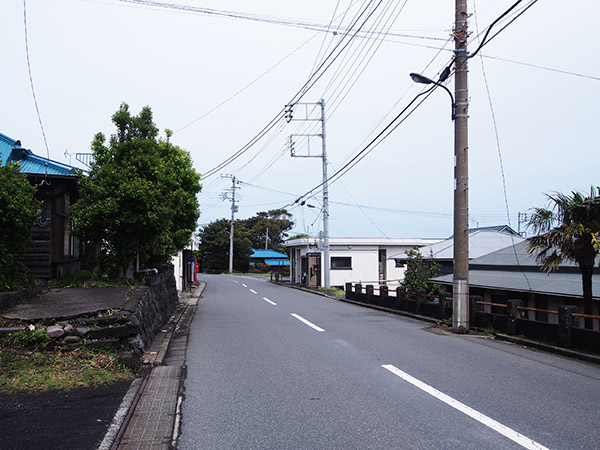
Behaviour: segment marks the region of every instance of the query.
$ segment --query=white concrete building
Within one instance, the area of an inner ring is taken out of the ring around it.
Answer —
[[[188,271],[187,266],[187,261],[191,256],[191,252],[199,249],[200,242],[197,236],[194,233],[191,238],[190,243],[187,249],[181,250],[173,257],[171,263],[174,267],[174,272],[177,290],[180,291],[190,287],[191,283],[185,279],[186,275]]]
[[[330,285],[344,287],[346,282],[376,283],[387,280],[389,284],[395,284],[404,277],[404,267],[396,267],[396,263],[390,257],[416,246],[420,247],[438,242],[443,239],[413,238],[330,238]],[[323,276],[322,260],[323,256],[322,242],[318,239],[313,237],[292,239],[286,242],[285,246],[290,249],[290,258],[291,266],[290,275],[292,283],[303,283],[311,287],[320,287]]]

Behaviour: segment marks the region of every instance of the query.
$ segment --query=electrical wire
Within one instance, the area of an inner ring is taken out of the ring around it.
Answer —
[[[35,107],[38,120],[46,149],[47,157],[45,165],[45,178],[41,183],[48,183],[46,179],[48,175],[48,165],[50,158],[49,148],[43,124],[35,91],[34,86],[31,68],[30,56],[28,40],[27,10],[26,4],[26,0],[23,0],[24,35],[25,39],[25,44],[26,58],[28,70],[29,80]]]
[[[484,56],[480,55],[480,60],[484,82],[488,99],[489,106],[494,129],[496,144],[499,160],[500,168],[506,212],[506,217],[509,227],[512,228],[510,217],[510,210],[507,191],[507,186],[503,160],[497,122],[492,100],[483,57]],[[525,272],[521,267],[516,249],[514,236],[511,234],[512,247],[516,262],[522,273],[530,290],[533,289]],[[478,27],[477,15],[476,11],[475,0],[473,1],[476,30]]]
[[[334,114],[352,89],[378,50],[385,36],[371,40],[369,39],[370,35],[367,34],[367,39],[360,41],[360,44],[352,51],[348,50],[345,54],[334,74],[320,96],[320,98],[324,98],[329,95],[328,109],[326,121]],[[366,33],[370,33],[376,29],[388,31],[401,13],[408,0],[406,0],[398,12],[394,14],[395,9],[399,7],[399,3],[390,1],[384,8],[371,27]],[[304,122],[302,126],[306,129],[295,132],[298,134],[318,134],[316,128],[320,125],[316,123],[308,123]],[[396,5],[392,13],[388,14],[389,9],[393,3]],[[384,26],[379,26],[386,16],[387,18]],[[328,94],[333,85],[337,85],[333,92]]]
[[[360,26],[347,43],[344,44],[338,52],[334,54],[348,36],[348,34],[344,34],[342,38],[336,45],[327,57],[292,98],[288,104],[293,104],[298,102],[308,91],[323,75],[335,61],[353,39],[372,15],[371,12],[363,21]],[[252,147],[284,117],[285,113],[285,108],[278,112],[274,118],[256,135],[250,141],[228,158],[216,166],[205,173],[203,178],[207,178],[212,176],[238,158]],[[358,16],[353,24],[354,27],[365,13],[365,8]],[[371,0],[371,4],[376,0]],[[380,5],[382,0],[378,0]]]
[[[538,69],[569,75],[598,81],[600,81],[600,77],[573,72],[539,65],[524,62],[488,55],[484,55],[480,55],[484,58],[496,60],[525,66]]]
[[[319,49],[317,55],[309,73],[309,74],[313,72],[318,63],[322,51],[326,41],[328,37],[328,34],[335,19],[336,14],[340,4],[341,0],[337,0],[337,2],[333,12],[330,20],[325,31],[326,35],[324,36]],[[346,11],[345,15],[349,10],[353,6],[350,4]],[[326,52],[329,47],[326,48],[324,53]],[[342,20],[343,22],[343,17]]]
[[[327,24],[304,21],[297,19],[285,18],[224,10],[215,9],[147,0],[118,0],[119,2],[159,8],[175,10],[197,14],[203,14],[221,17],[225,17],[237,19],[241,19],[258,22],[263,22],[278,25],[305,29],[322,32],[330,32]],[[392,36],[415,39],[436,40],[443,40],[445,39],[428,36],[414,35],[397,32],[392,32]],[[340,30],[345,34],[351,33],[355,31],[353,27],[339,28],[333,34],[338,34]],[[362,37],[359,32],[358,37]]]
[[[293,55],[305,46],[317,36],[318,36],[318,33],[312,36],[291,52],[277,62],[253,80],[237,91],[233,94],[210,109],[195,119],[183,126],[175,130],[173,133],[177,133],[187,128],[220,108],[232,100],[255,84]]]
[[[348,162],[326,180],[305,193],[305,194],[296,200],[296,203],[308,195],[312,194],[326,183],[332,184],[356,165],[384,140],[401,124],[424,102],[439,85],[435,84],[430,88],[422,92],[416,96],[412,100],[391,122],[356,155]],[[533,0],[506,25],[489,39],[487,37],[492,29],[500,20],[508,15],[523,0],[519,0],[507,10],[488,27],[485,35],[475,53],[468,56],[473,57],[480,49],[512,23],[538,1]],[[401,120],[398,119],[415,103],[418,97],[425,94],[427,95]],[[450,64],[453,64],[456,58],[455,56]]]
[[[503,31],[534,5],[536,4],[538,0],[531,0],[529,4],[523,7],[521,11],[505,25],[493,35],[488,39],[486,38],[494,25],[500,21],[498,20],[507,14],[505,12],[500,18],[495,21],[488,27],[488,31],[484,37],[484,39],[474,53],[468,56],[471,58],[475,56],[483,46],[487,45]],[[523,0],[518,0],[507,12],[513,9],[513,7],[520,3]]]
[[[316,190],[320,188],[326,183],[332,184],[357,164],[384,140],[420,106],[424,101],[437,88],[437,84],[433,86],[415,96],[401,112],[385,127],[360,151],[348,162],[325,180],[298,198],[294,203],[298,202],[309,195],[314,194]],[[426,95],[404,118],[400,119],[413,105],[421,95]]]

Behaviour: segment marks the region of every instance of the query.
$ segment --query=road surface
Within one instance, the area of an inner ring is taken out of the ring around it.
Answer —
[[[437,448],[488,449],[587,449],[600,448],[600,367],[478,336],[458,336],[425,323],[334,300],[249,277],[203,275],[207,285],[191,326],[187,355],[188,371],[185,388],[179,449],[425,449]]]

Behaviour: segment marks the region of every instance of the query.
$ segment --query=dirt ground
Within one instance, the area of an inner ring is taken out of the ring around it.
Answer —
[[[51,391],[33,394],[19,393],[15,395],[0,395],[0,448],[7,450],[31,450],[36,449],[54,450],[65,449],[92,450],[96,448],[103,438],[121,402],[131,383],[130,379],[103,386],[76,389],[69,391]]]

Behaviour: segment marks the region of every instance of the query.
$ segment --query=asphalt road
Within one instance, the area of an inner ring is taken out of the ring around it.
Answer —
[[[600,367],[482,337],[453,335],[423,323],[326,298],[247,277],[202,276],[207,285],[191,326],[187,354],[188,369],[179,449],[429,449],[433,448],[490,449],[535,448],[570,449],[600,449]]]

